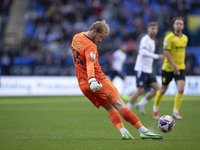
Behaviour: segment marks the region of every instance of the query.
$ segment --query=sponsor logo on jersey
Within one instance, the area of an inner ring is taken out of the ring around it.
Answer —
[[[168,45],[168,41],[164,41],[164,46],[167,46]]]

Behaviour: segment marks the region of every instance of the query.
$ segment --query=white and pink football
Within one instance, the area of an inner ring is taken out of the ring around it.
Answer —
[[[173,118],[172,117],[168,115],[163,115],[165,116],[160,117],[158,121],[157,125],[160,131],[166,133],[171,132],[169,131],[173,130],[174,126],[175,126],[175,122]]]

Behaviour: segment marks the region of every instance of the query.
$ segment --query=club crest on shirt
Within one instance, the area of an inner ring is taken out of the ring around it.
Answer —
[[[95,52],[90,52],[90,56],[93,58],[95,58]]]

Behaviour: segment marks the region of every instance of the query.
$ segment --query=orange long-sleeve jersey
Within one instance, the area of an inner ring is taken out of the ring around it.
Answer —
[[[73,37],[73,39],[71,45],[74,64],[76,71],[77,78],[79,83],[79,85],[85,84],[89,84],[88,83],[89,78],[94,77],[99,81],[102,79],[106,78],[105,74],[101,71],[101,67],[99,64],[98,60],[98,56],[97,45],[90,40],[85,34],[87,32],[82,32],[77,34]]]

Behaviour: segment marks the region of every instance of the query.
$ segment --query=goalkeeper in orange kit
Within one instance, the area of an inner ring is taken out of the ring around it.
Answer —
[[[135,114],[130,111],[126,106],[126,104],[122,101],[118,92],[114,86],[101,70],[101,66],[99,65],[98,58],[97,43],[101,41],[104,37],[108,35],[110,29],[108,25],[105,20],[99,21],[93,23],[90,28],[88,32],[82,32],[75,35],[71,44],[73,59],[79,86],[84,95],[98,108],[101,106],[105,108],[108,111],[110,120],[122,134],[122,140],[132,140],[133,138],[129,131],[125,128],[123,123],[117,111],[118,111],[124,120],[128,122],[137,129],[140,133],[140,137],[143,139],[162,139],[162,136],[151,132],[145,127],[141,123]]]

